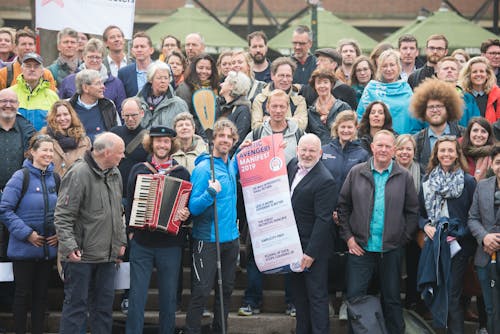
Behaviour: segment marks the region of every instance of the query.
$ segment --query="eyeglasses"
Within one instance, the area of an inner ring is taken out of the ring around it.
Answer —
[[[38,69],[42,67],[42,65],[37,63],[35,64],[29,64],[25,63],[21,66],[24,68],[29,69]]]
[[[433,110],[438,111],[444,109],[445,106],[441,104],[442,105],[429,105],[425,108],[428,110],[433,111]]]
[[[122,113],[122,116],[124,119],[129,118],[134,118],[138,116],[139,115],[137,112],[136,114],[132,114],[124,115]]]
[[[446,48],[440,47],[434,47],[430,46],[432,47],[427,47],[427,51],[428,50],[432,52],[443,52],[447,49]]]
[[[499,56],[500,56],[500,52],[486,52],[486,55],[494,57]]]
[[[86,58],[88,58],[90,60],[94,61],[98,61],[102,60],[102,57],[100,56],[86,56]]]
[[[18,100],[10,99],[2,99],[1,101],[0,99],[0,104],[18,104]]]

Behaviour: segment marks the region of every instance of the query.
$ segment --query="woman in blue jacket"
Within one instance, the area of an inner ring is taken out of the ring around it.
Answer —
[[[331,134],[332,138],[330,142],[322,147],[323,153],[322,158],[322,162],[334,177],[337,189],[341,189],[344,182],[349,172],[354,165],[367,161],[369,157],[369,153],[361,146],[361,142],[357,138],[357,113],[351,110],[340,111],[331,127]],[[344,268],[341,261],[347,257],[341,255],[348,250],[345,241],[339,236],[337,215],[335,210],[334,215],[334,220],[336,224],[333,228],[334,236],[335,255],[329,261],[329,281],[330,285],[334,290],[341,291],[345,290],[346,285],[344,272]],[[347,320],[347,309],[344,302],[340,309],[339,316],[340,320]]]
[[[464,333],[464,311],[460,299],[462,292],[465,270],[468,258],[474,250],[474,241],[467,227],[468,211],[471,206],[476,183],[474,177],[467,173],[467,163],[455,136],[442,136],[436,140],[427,169],[427,174],[422,183],[420,191],[420,219],[419,224],[426,234],[426,240],[420,259],[418,273],[418,287],[433,315],[435,327],[448,327],[447,333],[455,334]],[[428,243],[440,243],[441,251],[436,258],[436,251],[433,256],[430,251],[426,254]],[[431,271],[435,271],[432,260],[442,265],[435,282]],[[440,222],[443,218],[447,218],[449,223],[445,230],[441,230]],[[439,280],[441,284],[437,285]]]
[[[13,308],[15,324],[15,330],[17,334],[26,332],[27,313],[28,305],[31,305],[31,333],[42,333],[44,328],[44,319],[47,302],[47,294],[49,275],[56,256],[58,242],[54,226],[54,211],[57,199],[56,179],[53,172],[54,142],[49,135],[37,135],[31,139],[29,148],[26,154],[27,159],[23,162],[23,169],[15,172],[5,187],[0,205],[0,220],[4,222],[10,233],[7,255],[13,262],[14,279],[16,287]],[[31,303],[26,299],[31,293]],[[23,195],[23,181],[25,191]],[[26,176],[24,170],[28,171]],[[28,180],[24,179],[27,175]]]

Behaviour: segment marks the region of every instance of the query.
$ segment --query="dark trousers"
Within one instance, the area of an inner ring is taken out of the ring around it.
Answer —
[[[309,270],[301,273],[294,273],[290,274],[293,299],[294,299],[296,310],[296,334],[320,334],[329,333],[329,305],[328,284],[328,258],[324,257],[315,260]]]
[[[260,308],[262,305],[263,291],[262,284],[263,278],[263,274],[259,270],[255,262],[255,259],[253,254],[253,250],[251,250],[248,255],[247,260],[247,286],[245,290],[243,301],[243,305],[250,305],[254,308]],[[290,274],[285,274],[285,304],[289,304],[293,303],[292,298],[290,279]],[[251,244],[249,247],[251,248]]]
[[[64,288],[65,297],[64,300],[60,325],[60,334],[70,334],[79,333],[86,320],[87,311],[89,311],[89,322],[92,334],[109,334],[112,330],[112,309],[114,297],[114,282],[116,270],[114,262],[104,263],[81,263],[63,262],[63,268],[65,277]]]
[[[465,270],[466,270],[468,255],[462,250],[451,259],[451,270],[449,280],[448,312],[448,326],[447,333],[452,334],[464,334],[464,309],[461,300]]]
[[[400,296],[400,285],[401,259],[402,249],[398,248],[384,253],[372,252],[367,252],[362,256],[358,256],[351,254],[348,255],[347,268],[347,299],[366,295],[373,275],[378,270],[383,311],[387,329],[390,334],[399,334],[404,333],[405,327]]]
[[[13,269],[15,284],[15,292],[13,306],[13,311],[15,327],[15,334],[26,333],[27,315],[28,305],[31,305],[31,333],[43,333],[45,328],[44,324],[45,312],[47,308],[47,294],[49,277],[51,268],[54,262],[42,260],[38,261],[19,261],[13,260]],[[31,294],[31,304],[28,298]]]
[[[193,239],[192,260],[192,293],[186,317],[186,325],[185,332],[188,334],[201,334],[201,320],[203,311],[213,286],[217,275],[217,268],[216,245],[214,242],[207,242]],[[221,254],[222,289],[224,306],[224,319],[227,329],[227,318],[230,306],[230,300],[234,286],[236,263],[239,251],[239,239],[220,244]],[[214,317],[212,327],[213,333],[220,333],[222,327],[218,284],[214,284],[216,288],[214,310]]]
[[[492,288],[490,284],[493,277],[492,273],[493,269],[491,263],[489,263],[484,267],[476,267],[478,278],[481,286],[482,292],[484,298],[484,302],[487,314],[487,325],[488,333],[495,334],[494,331],[495,327],[499,328],[500,324],[493,324],[496,316],[494,312],[496,306],[496,313],[500,312],[498,308],[500,305],[500,280],[497,278],[500,278],[500,261],[498,261],[495,266],[496,276],[496,285]],[[495,295],[499,298],[496,300],[493,299]],[[493,289],[498,290],[493,294]]]

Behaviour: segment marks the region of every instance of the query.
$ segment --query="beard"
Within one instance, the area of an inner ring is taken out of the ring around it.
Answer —
[[[266,61],[265,55],[258,53],[254,55],[251,55],[251,57],[253,60],[255,64],[261,64],[265,62],[265,59]]]

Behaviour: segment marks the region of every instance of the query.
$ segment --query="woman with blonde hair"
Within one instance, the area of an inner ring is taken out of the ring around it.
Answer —
[[[400,134],[410,133],[412,134],[421,130],[424,124],[410,115],[409,110],[410,100],[413,94],[411,87],[406,81],[400,79],[400,75],[402,69],[398,52],[392,49],[382,52],[378,60],[379,65],[376,71],[375,79],[370,81],[365,88],[361,98],[357,109],[358,117],[361,119],[368,105],[374,101],[382,101],[387,105],[393,119],[394,130]]]
[[[485,117],[492,124],[500,118],[500,89],[496,83],[496,76],[487,58],[483,57],[474,57],[468,61],[462,69],[459,76],[459,85],[464,91],[463,97],[465,104],[465,108],[464,112],[472,115]]]
[[[67,100],[60,100],[55,102],[49,111],[47,117],[47,126],[41,129],[40,133],[48,135],[54,139],[54,155],[53,160],[55,172],[62,176],[75,161],[83,156],[85,152],[91,148],[91,142],[89,138],[85,133],[85,129],[77,114],[71,105]]]
[[[231,70],[237,72],[242,72],[248,76],[251,80],[251,85],[247,95],[248,101],[252,102],[257,95],[260,94],[266,83],[261,81],[256,80],[253,69],[254,65],[254,62],[249,53],[244,51],[235,51],[232,55],[231,63],[232,65]]]
[[[233,52],[231,51],[225,51],[221,53],[220,54],[217,60],[216,65],[219,77],[222,83],[229,72],[232,68],[232,61],[231,63]]]

